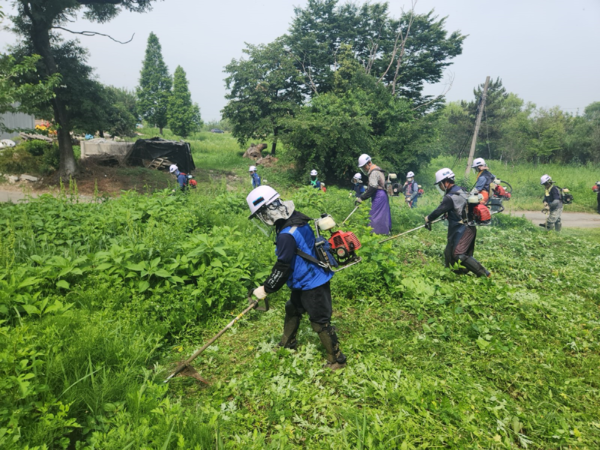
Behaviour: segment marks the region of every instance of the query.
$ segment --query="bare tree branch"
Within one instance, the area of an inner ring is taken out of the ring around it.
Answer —
[[[411,8],[410,13],[410,18],[406,32],[401,41],[400,53],[398,59],[392,85],[392,94],[395,94],[396,86],[400,68],[402,63],[405,52],[406,45],[415,16],[415,7],[418,1],[419,0],[412,0]]]
[[[102,36],[107,37],[115,42],[119,43],[120,44],[126,44],[132,41],[135,35],[135,33],[133,33],[131,38],[127,41],[123,42],[116,39],[115,39],[109,35],[97,32],[89,31],[74,31],[60,26],[51,27],[54,29],[59,29],[74,34],[79,34],[85,36]]]
[[[446,84],[444,89],[442,93],[431,100],[425,103],[416,106],[416,107],[412,108],[413,111],[433,103],[446,96],[447,94],[451,89],[455,78],[455,74],[451,72],[449,75],[449,80]]]

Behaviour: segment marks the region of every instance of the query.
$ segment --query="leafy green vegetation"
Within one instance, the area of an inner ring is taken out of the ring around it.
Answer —
[[[358,211],[347,226],[361,237],[363,262],[333,277],[334,318],[349,364],[345,370],[331,373],[322,368],[323,353],[306,319],[301,326],[299,351],[277,350],[287,289],[273,295],[271,312],[252,313],[193,363],[200,373],[214,384],[206,388],[190,378],[176,378],[167,386],[161,382],[177,362],[188,356],[244,307],[247,290],[263,281],[273,261],[273,244],[247,220],[246,188],[229,191],[224,183],[204,183],[187,195],[173,195],[168,191],[147,195],[130,193],[109,201],[80,202],[68,195],[41,198],[25,204],[0,206],[0,447],[5,448],[231,448],[509,448],[597,448],[600,442],[598,367],[600,320],[596,267],[600,259],[598,236],[580,231],[546,234],[524,220],[501,216],[494,227],[480,228],[476,255],[493,273],[492,280],[456,276],[441,265],[446,228],[439,223],[431,234],[423,230],[380,246],[367,229],[368,207]],[[326,194],[311,188],[282,187],[282,196],[293,199],[300,210],[312,216],[329,211],[340,223],[353,207],[347,191],[331,187]],[[395,233],[422,224],[421,211],[392,208]],[[422,208],[436,202],[432,193]]]

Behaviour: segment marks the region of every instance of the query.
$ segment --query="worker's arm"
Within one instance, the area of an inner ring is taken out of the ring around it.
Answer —
[[[286,233],[280,233],[277,238],[277,260],[272,269],[271,273],[267,279],[263,284],[266,292],[271,293],[275,292],[285,285],[292,272],[292,264],[296,254],[297,245],[293,235]]]
[[[369,175],[368,183],[368,187],[364,193],[360,197],[361,200],[366,200],[374,196],[379,188],[380,184],[379,179],[381,172],[373,170]]]
[[[450,196],[446,195],[443,199],[441,203],[436,210],[435,210],[427,216],[428,222],[432,222],[444,214],[450,212],[454,208],[454,204]]]
[[[479,192],[483,191],[485,187],[487,181],[487,177],[486,176],[482,174],[477,180],[476,182],[475,189]]]

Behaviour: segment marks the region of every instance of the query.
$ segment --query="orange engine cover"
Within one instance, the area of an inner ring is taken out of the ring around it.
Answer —
[[[339,248],[345,248],[347,252],[352,252],[360,248],[361,244],[357,237],[351,232],[335,231],[337,232],[333,233],[329,241],[333,251],[337,253],[336,250]]]
[[[486,206],[482,204],[478,204],[478,205],[474,207],[473,212],[476,222],[485,222],[491,220],[491,215],[490,211]]]

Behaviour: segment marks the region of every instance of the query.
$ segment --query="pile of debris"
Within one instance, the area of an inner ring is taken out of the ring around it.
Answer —
[[[248,158],[254,160],[256,163],[256,165],[261,165],[265,167],[270,167],[274,165],[278,160],[277,158],[269,154],[264,157],[262,155],[262,150],[267,149],[267,144],[264,143],[260,144],[256,144],[252,143],[250,147],[247,149],[243,155],[244,158]]]

